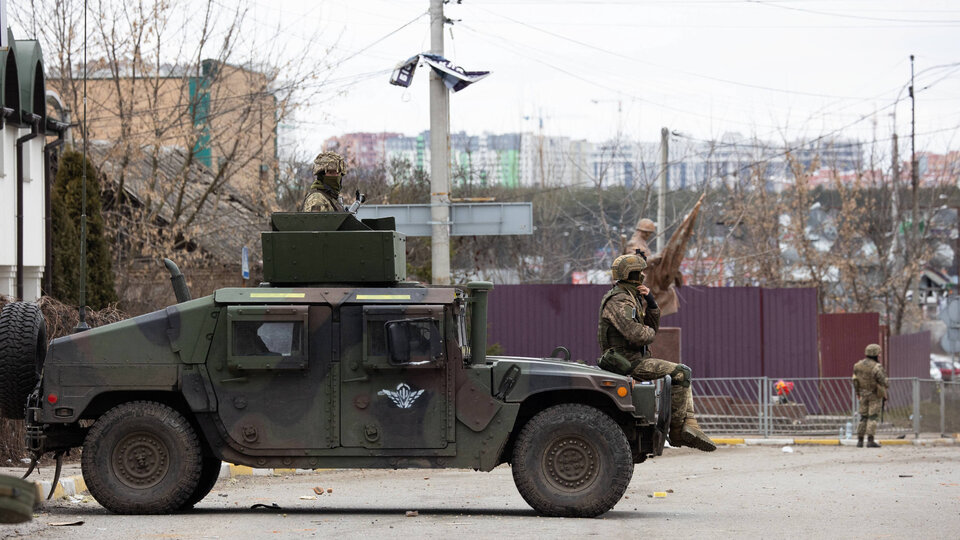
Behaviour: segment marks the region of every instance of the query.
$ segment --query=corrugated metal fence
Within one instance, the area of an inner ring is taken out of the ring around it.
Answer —
[[[661,326],[681,328],[682,361],[693,368],[696,378],[768,376],[782,378],[850,377],[853,364],[863,356],[863,349],[868,343],[882,342],[878,313],[817,315],[816,290],[811,288],[772,289],[746,287],[684,287],[679,290],[680,308],[678,313],[663,318]],[[490,292],[488,343],[499,345],[505,355],[546,356],[558,345],[569,347],[573,359],[594,364],[600,354],[596,337],[599,302],[609,287],[602,285],[498,285]],[[891,376],[928,378],[929,333],[890,337],[888,344]]]
[[[914,377],[924,379],[930,378],[931,335],[929,331],[893,336],[889,338],[887,361],[884,365],[887,369],[889,377]]]
[[[879,315],[875,313],[856,313],[852,314],[819,314],[820,332],[820,377],[851,377],[853,364],[864,357],[864,349],[868,344],[880,342],[880,332]]]
[[[504,354],[523,356],[547,356],[556,346],[563,345],[570,349],[572,359],[595,364],[600,354],[597,338],[597,327],[600,301],[609,287],[597,285],[532,285],[496,285],[489,295],[488,312],[488,345],[500,344]]]

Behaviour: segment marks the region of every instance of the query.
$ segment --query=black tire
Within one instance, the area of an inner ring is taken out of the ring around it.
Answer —
[[[512,466],[515,483],[522,497],[541,515],[564,517],[596,517],[610,510],[622,497],[632,477],[634,465],[628,440],[619,425],[608,415],[593,407],[580,404],[565,404],[551,407],[540,412],[525,425],[515,443]]]
[[[183,510],[188,510],[192,508],[209,494],[217,482],[219,477],[222,461],[207,450],[203,452],[202,468],[199,481],[195,490],[181,508]]]
[[[41,310],[36,304],[24,302],[13,302],[4,306],[0,312],[0,416],[12,419],[24,419],[27,398],[37,385],[47,350],[46,326]]]
[[[96,421],[89,431],[84,442],[81,462],[83,477],[92,496],[103,506],[112,512],[120,514],[166,514],[179,510],[198,489],[203,463],[203,454],[198,437],[188,421],[174,409],[160,403],[140,401],[122,404],[110,409]]]

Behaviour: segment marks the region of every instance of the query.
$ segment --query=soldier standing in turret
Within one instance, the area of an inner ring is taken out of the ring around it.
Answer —
[[[316,179],[311,186],[310,191],[303,203],[302,212],[343,212],[344,208],[339,196],[342,185],[342,178],[345,174],[345,164],[343,158],[335,152],[322,152],[315,157],[313,171]]]
[[[626,246],[626,254],[635,253],[638,248],[642,251],[645,257],[649,258],[652,254],[651,250],[648,244],[656,232],[656,226],[654,222],[647,218],[641,218],[636,225],[635,231]]]
[[[659,327],[660,310],[650,289],[643,284],[646,261],[637,254],[620,255],[613,263],[611,275],[616,284],[604,297],[601,303],[598,340],[603,353],[599,365],[602,369],[646,381],[653,380],[669,375],[672,380],[671,396],[672,412],[669,439],[672,446],[687,446],[710,452],[716,449],[714,442],[700,430],[694,415],[692,396],[690,388],[692,372],[688,366],[650,357],[649,346],[654,340]]]
[[[860,421],[858,427],[858,440],[857,447],[864,447],[864,435],[868,437],[867,447],[881,447],[874,439],[883,402],[887,398],[888,380],[883,368],[878,359],[882,348],[877,344],[869,344],[865,350],[865,358],[860,360],[854,365],[852,378],[856,392],[859,398],[859,409]]]

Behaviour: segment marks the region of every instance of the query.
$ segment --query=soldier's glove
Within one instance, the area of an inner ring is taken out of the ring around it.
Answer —
[[[647,303],[648,309],[658,309],[658,305],[652,292],[652,291],[644,296],[644,298]]]

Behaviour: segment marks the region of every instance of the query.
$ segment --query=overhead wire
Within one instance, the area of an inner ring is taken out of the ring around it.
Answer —
[[[728,79],[698,73],[662,65],[601,47],[555,32],[538,27],[526,22],[515,19],[507,15],[490,11],[480,7],[476,8],[482,11],[497,16],[517,24],[568,42],[620,58],[670,71],[674,71],[690,76],[737,86],[774,92],[788,94],[815,97],[822,97],[838,99],[864,99],[860,96],[841,96],[812,92],[798,91],[740,82]]]
[[[697,112],[660,102],[600,83],[596,79],[585,77],[541,58],[532,58],[522,47],[506,45],[491,41],[491,37],[507,41],[500,36],[481,33],[469,25],[461,24],[460,26],[494,45],[508,50],[520,56],[539,62],[548,67],[587,84],[614,93],[620,93],[629,97],[631,101],[645,103],[677,113],[710,120],[717,120],[714,116]],[[780,130],[781,126],[768,126],[752,122],[729,119],[725,122],[752,128],[761,127],[774,131]]]
[[[896,22],[900,23],[905,22],[921,24],[931,24],[941,26],[952,26],[960,24],[960,19],[943,20],[927,19],[899,19],[876,17],[824,11],[807,8],[783,5],[782,2],[778,2],[765,0],[744,0],[746,3],[759,5],[786,10],[833,17],[884,22]]]

